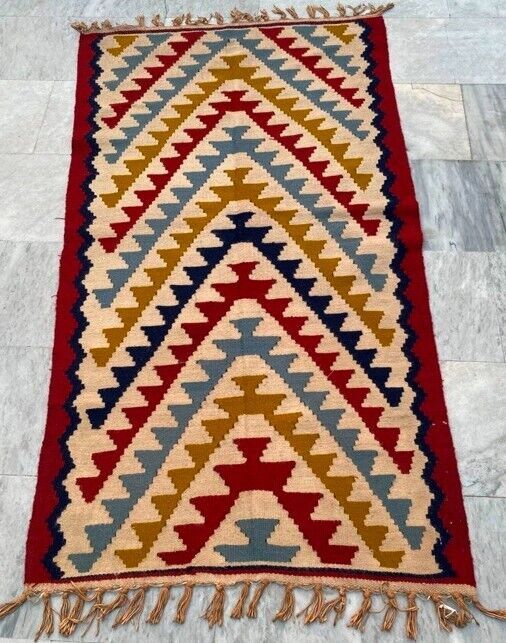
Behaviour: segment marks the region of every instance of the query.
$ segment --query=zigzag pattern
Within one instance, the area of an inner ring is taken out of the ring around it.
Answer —
[[[88,208],[83,234],[81,298],[76,307],[76,358],[71,374],[75,387],[68,403],[71,422],[63,447],[66,465],[56,485],[61,501],[51,520],[55,540],[44,561],[55,577],[149,572],[180,568],[219,568],[254,562],[294,571],[307,567],[314,575],[358,569],[366,572],[439,574],[438,528],[428,517],[434,494],[423,478],[428,455],[419,438],[421,425],[405,309],[396,262],[398,247],[375,111],[363,27],[358,23],[239,27],[100,36],[97,43]]]

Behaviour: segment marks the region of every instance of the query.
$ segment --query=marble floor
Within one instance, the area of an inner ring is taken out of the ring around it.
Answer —
[[[397,7],[386,16],[391,55],[391,66],[425,231],[425,259],[446,396],[462,480],[481,597],[485,604],[505,607],[506,462],[504,457],[506,397],[506,0],[397,0]],[[34,489],[37,460],[44,427],[58,261],[62,240],[65,190],[70,149],[77,35],[69,26],[69,19],[111,18],[126,22],[140,14],[172,15],[187,10],[202,14],[215,4],[205,0],[0,0],[0,544],[1,599],[17,594],[22,584],[24,542]],[[279,599],[274,587],[262,604],[257,622],[229,621],[225,628],[210,632],[202,619],[192,617],[184,627],[175,627],[168,621],[159,628],[89,631],[85,641],[237,641],[315,641],[337,637],[343,641],[375,641],[380,635],[372,617],[364,635],[344,627],[302,626],[297,621],[282,627],[269,621]],[[478,618],[480,624],[448,635],[435,628],[431,606],[422,607],[420,641],[477,641],[485,643],[506,640],[506,626],[490,619]],[[19,641],[33,636],[39,617],[37,610],[23,610],[0,623],[0,641]],[[259,0],[219,0],[222,12],[237,5],[250,12],[259,9]],[[403,619],[399,619],[389,640],[403,641]],[[202,613],[205,597],[200,591],[191,614]],[[348,608],[350,614],[358,600],[352,598]],[[301,7],[308,3],[304,0],[289,4]]]

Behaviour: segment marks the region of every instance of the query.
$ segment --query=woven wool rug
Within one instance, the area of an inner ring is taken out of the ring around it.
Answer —
[[[382,628],[389,631],[398,612],[404,612],[407,636],[416,637],[417,594],[431,599],[441,628],[471,622],[470,604],[497,618],[477,602],[467,527],[432,330],[422,258],[420,224],[389,71],[382,8],[368,10],[370,17],[331,17],[327,11],[310,6],[307,19],[290,10],[252,16],[233,11],[229,25],[217,14],[213,20],[181,16],[166,28],[157,17],[151,26],[76,25],[80,32],[75,120],[48,417],[26,554],[26,591],[0,609],[3,617],[28,600],[43,600],[43,617],[37,636],[50,635],[56,625],[64,636],[109,616],[115,626],[145,615],[154,624],[171,608],[171,586],[185,587],[169,618],[184,622],[195,584],[214,585],[205,617],[211,625],[223,622],[224,615],[253,617],[269,582],[285,586],[285,597],[274,619],[286,620],[294,614],[293,587],[312,587],[312,595],[301,616],[308,623],[341,616],[349,590],[363,591],[363,604],[348,624],[361,630],[378,593]],[[238,604],[226,606],[226,587],[242,583]]]

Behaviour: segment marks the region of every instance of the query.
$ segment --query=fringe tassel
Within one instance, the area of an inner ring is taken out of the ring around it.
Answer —
[[[153,624],[158,624],[160,621],[170,597],[170,585],[165,585],[160,588],[157,600],[148,617],[146,620],[146,623]]]
[[[335,614],[334,621],[334,626],[342,616],[345,610],[346,606],[346,590],[340,587],[338,596],[324,604],[321,611],[319,619],[320,623],[326,622],[331,611],[334,610]]]
[[[50,637],[56,626],[61,635],[67,637],[72,636],[79,625],[83,625],[83,636],[95,622],[98,630],[103,619],[113,612],[117,614],[111,627],[115,628],[137,619],[137,627],[142,615],[149,586],[95,589],[90,588],[84,589],[72,584],[69,588],[50,591],[29,586],[16,598],[0,607],[0,618],[6,617],[31,598],[43,604],[42,619],[35,636],[36,641],[42,636]],[[458,593],[447,595],[437,594],[425,595],[434,605],[439,628],[450,633],[453,627],[463,628],[476,620],[470,608],[474,607],[485,615],[497,619],[506,620],[506,610],[492,610],[485,607],[475,598]],[[325,586],[321,584],[312,585],[313,594],[308,604],[298,615],[303,615],[304,624],[328,622],[330,614],[334,613],[334,625],[343,614],[346,606],[347,587],[335,588],[337,595],[325,601]],[[415,640],[418,632],[417,620],[418,614],[417,595],[414,591],[406,592],[407,603],[405,607],[400,605],[399,596],[402,592],[378,587],[377,593],[385,598],[386,609],[381,626],[381,631],[391,631],[399,612],[406,612],[405,632],[408,639]],[[242,584],[239,596],[230,614],[231,618],[238,619],[243,617],[256,618],[259,602],[270,581],[258,582],[251,597],[253,581],[245,580]],[[226,585],[218,584],[203,616],[210,626],[223,625],[226,596]],[[152,587],[159,592],[145,623],[154,625],[159,624],[170,599],[171,583]],[[372,589],[362,589],[363,596],[362,604],[347,624],[351,627],[363,632],[369,614],[380,611],[372,609]],[[295,613],[294,584],[285,584],[281,607],[274,617],[273,621],[288,621]],[[185,621],[194,591],[194,583],[187,583],[177,606],[174,622],[181,623]],[[61,597],[61,607],[58,612],[52,605],[53,596]],[[105,603],[104,596],[109,592],[114,592],[113,600]],[[83,616],[86,604],[90,605],[88,612]]]
[[[214,596],[209,604],[203,617],[208,621],[209,627],[217,625],[223,626],[225,597],[225,588],[221,585],[216,585]]]
[[[447,632],[452,632],[452,625],[456,624],[457,612],[455,609],[443,602],[439,595],[434,595],[430,598],[434,604],[439,625],[441,629]]]
[[[87,626],[83,633],[83,636],[88,632],[92,625],[96,620],[96,633],[98,634],[100,626],[100,623],[103,617],[103,610],[104,608],[103,597],[105,593],[105,590],[96,591],[96,592],[93,598],[93,603],[90,610],[83,620],[82,622],[87,624]]]
[[[128,596],[129,588],[124,588],[119,590],[116,596],[111,603],[107,604],[108,605],[102,604],[101,607],[101,613],[100,618],[101,620],[109,614],[123,606],[128,600]]]
[[[476,599],[470,599],[475,608],[487,616],[501,620],[506,620],[506,610],[491,610],[485,607]]]
[[[363,600],[361,605],[359,609],[351,618],[348,624],[348,626],[358,630],[363,631],[369,614],[372,606],[372,602],[371,591],[365,590],[363,593]]]
[[[59,631],[62,635],[67,637],[73,634],[78,624],[82,623],[82,618],[86,597],[86,595],[81,592],[76,594],[74,605],[70,608],[70,595],[69,598],[69,610],[68,614],[64,608],[65,594],[62,604],[62,608],[60,614],[60,620]]]
[[[386,591],[387,599],[387,607],[384,618],[381,628],[384,631],[390,631],[392,628],[398,613],[399,608],[396,599],[395,593],[391,591]]]
[[[409,639],[414,640],[416,639],[418,631],[418,623],[417,619],[418,613],[418,608],[416,604],[416,593],[409,593],[407,597],[407,606],[406,613],[407,611],[406,624],[406,634]]]
[[[144,608],[145,602],[146,588],[142,587],[137,590],[129,603],[125,605],[123,610],[119,612],[113,624],[113,628],[126,624],[136,617],[140,617]]]
[[[464,598],[460,595],[455,595],[453,598],[459,608],[455,623],[457,627],[462,628],[474,620],[475,620],[468,607],[465,602]]]
[[[71,609],[69,592],[63,592],[62,599],[60,611],[60,619],[59,632],[62,633],[62,628],[66,629],[65,628],[66,623],[68,623],[70,613]]]
[[[183,624],[185,621],[187,613],[191,600],[193,593],[193,584],[187,584],[184,589],[183,594],[178,604],[174,621],[179,624]]]
[[[263,581],[259,583],[247,610],[246,615],[248,618],[253,619],[257,618],[257,610],[259,602],[265,590],[270,583],[267,581]]]
[[[236,604],[234,608],[230,614],[231,618],[238,619],[242,618],[244,614],[244,609],[246,601],[249,595],[251,584],[250,582],[244,582],[242,588],[240,595]]]
[[[325,604],[323,596],[323,587],[320,585],[316,585],[313,590],[314,594],[312,599],[308,606],[297,615],[305,614],[304,621],[305,624],[309,624],[314,622],[320,620],[323,608],[325,607]]]
[[[272,621],[281,621],[286,622],[293,616],[295,607],[295,603],[293,591],[293,586],[289,584],[285,586],[285,592],[284,599],[282,605],[280,609],[274,617]]]
[[[114,25],[108,20],[100,22],[95,21],[89,24],[82,21],[71,22],[71,26],[80,33],[105,33],[113,31],[135,31],[187,26],[222,26],[227,22],[222,14],[217,11],[207,16],[194,16],[190,13],[185,13],[175,17],[167,26],[158,14],[153,17],[149,26],[144,16],[137,17],[137,25],[122,24]],[[382,15],[393,7],[393,2],[379,5],[367,4],[361,4],[354,6],[338,4],[334,16],[323,6],[310,5],[306,7],[307,18],[311,20],[345,20],[362,17],[369,17]],[[292,6],[284,9],[274,6],[269,13],[265,8],[256,14],[242,11],[237,8],[230,10],[228,24],[249,23],[261,23],[273,21],[285,21],[298,20],[302,18]]]
[[[37,641],[43,634],[49,637],[53,633],[54,629],[54,621],[53,610],[51,604],[51,593],[45,593],[41,596],[43,603],[43,611],[41,623],[36,633],[34,640]]]
[[[20,594],[12,600],[1,605],[0,606],[0,620],[4,618],[10,614],[14,612],[25,603],[32,594],[32,590],[27,588]]]

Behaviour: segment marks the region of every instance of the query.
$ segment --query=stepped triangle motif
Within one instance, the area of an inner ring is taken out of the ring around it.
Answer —
[[[432,332],[422,261],[420,227],[388,69],[383,21],[378,17],[331,18],[325,8],[311,6],[304,20],[291,8],[250,15],[234,9],[232,24],[214,24],[219,17],[182,16],[169,28],[156,16],[151,26],[140,17],[138,27],[95,25],[81,39],[76,118],[47,429],[28,544],[26,597],[42,595],[45,612],[41,632],[49,635],[52,587],[63,593],[60,633],[71,635],[80,620],[81,602],[94,602],[83,618],[100,620],[117,609],[117,624],[138,617],[147,587],[158,586],[159,596],[147,621],[157,623],[169,602],[171,585],[185,584],[175,619],[183,622],[195,583],[214,583],[217,591],[204,615],[212,625],[221,622],[226,585],[244,582],[232,616],[252,615],[268,582],[284,583],[287,593],[276,620],[288,618],[293,607],[292,587],[311,585],[315,597],[302,616],[309,623],[342,611],[345,587],[364,590],[364,603],[352,622],[360,629],[373,591],[382,592],[388,601],[383,628],[390,629],[397,588],[409,594],[406,612],[412,633],[415,594],[429,594],[442,620],[466,621],[465,598],[474,593],[463,511]],[[448,616],[438,599],[453,595],[457,609]],[[120,592],[110,604],[101,599],[111,587]],[[341,591],[337,597],[325,595],[329,587]]]
[[[218,551],[229,563],[238,562],[268,561],[271,562],[290,562],[299,549],[299,546],[275,545],[269,543],[268,540],[274,530],[279,523],[277,519],[261,518],[255,519],[245,519],[236,521],[236,524],[249,541],[247,545],[236,545],[224,544],[215,546],[214,550]]]

